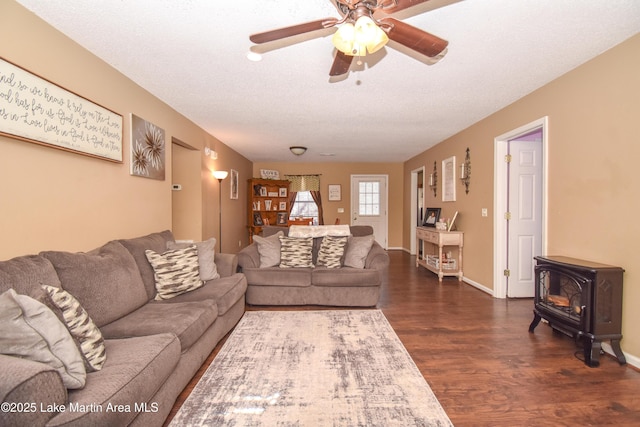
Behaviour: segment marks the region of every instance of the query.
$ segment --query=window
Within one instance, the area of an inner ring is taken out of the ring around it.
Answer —
[[[359,182],[359,215],[364,216],[375,216],[380,215],[380,186],[378,181],[374,181],[370,182]]]
[[[299,191],[296,195],[296,199],[294,203],[290,214],[290,218],[292,219],[300,217],[313,218],[313,223],[318,225],[318,208],[309,191]]]

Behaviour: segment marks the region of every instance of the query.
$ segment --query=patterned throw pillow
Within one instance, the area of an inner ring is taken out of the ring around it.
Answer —
[[[199,288],[203,286],[203,281],[200,279],[198,257],[197,249],[195,245],[191,245],[184,249],[169,250],[161,254],[151,250],[145,250],[146,256],[153,268],[154,272],[156,291],[155,300],[167,300],[182,294]]]
[[[188,247],[192,244],[195,244],[198,252],[199,272],[201,280],[205,281],[214,280],[220,278],[220,275],[217,271],[217,266],[215,263],[215,248],[217,240],[214,237],[202,242],[190,243],[175,242],[171,241],[167,242],[167,250],[180,249],[184,249]]]
[[[301,267],[314,267],[312,260],[312,256],[313,238],[293,238],[285,236],[280,236],[280,267],[284,268]]]
[[[106,350],[102,334],[88,314],[76,299],[68,292],[60,288],[46,285],[42,285],[43,290],[47,293],[51,301],[60,311],[65,325],[76,342],[77,342],[87,370],[89,372],[101,370],[106,360]]]
[[[344,254],[345,247],[347,242],[348,237],[339,237],[327,236],[322,239],[321,246],[318,255],[318,264],[323,265],[328,268],[338,268],[342,266],[341,260]]]

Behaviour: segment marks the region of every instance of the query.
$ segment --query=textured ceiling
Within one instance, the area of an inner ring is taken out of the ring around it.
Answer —
[[[319,32],[276,45],[262,45],[263,60],[251,63],[245,55],[252,49],[249,34],[339,15],[329,0],[245,0],[227,1],[201,0],[16,0],[29,9],[251,161],[345,161],[402,162],[462,130],[628,38],[640,32],[640,0],[433,0],[402,12],[403,21],[450,41],[447,54],[438,62],[429,66],[427,58],[411,57],[392,42],[358,66],[354,63],[346,78],[330,79],[328,73],[335,55],[328,30]],[[292,145],[306,145],[309,149],[305,155],[295,158],[287,148]]]

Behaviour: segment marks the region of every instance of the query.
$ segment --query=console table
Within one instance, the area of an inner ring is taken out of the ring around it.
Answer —
[[[422,265],[427,269],[438,275],[439,281],[442,281],[444,276],[457,276],[460,282],[463,277],[462,265],[463,259],[463,232],[459,231],[444,231],[426,227],[417,227],[416,232],[416,267]],[[458,246],[458,255],[457,260],[453,258],[447,259],[443,259],[443,248],[447,246]],[[433,249],[432,254],[427,254],[427,242]],[[423,242],[422,256],[420,253],[420,242]],[[435,247],[437,247],[437,255],[435,252]]]

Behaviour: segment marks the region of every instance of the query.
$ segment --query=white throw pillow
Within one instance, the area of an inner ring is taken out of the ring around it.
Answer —
[[[187,248],[181,249],[169,250],[161,254],[151,250],[146,250],[145,254],[154,270],[155,285],[157,293],[154,300],[165,300],[173,298],[184,293],[192,291],[203,286],[203,281],[200,279],[197,249],[195,245],[191,245]]]
[[[56,316],[53,311],[40,302],[28,296],[17,294],[12,288],[0,295],[0,354],[24,358],[49,365],[59,373],[65,386],[70,389],[79,389],[84,387],[86,379],[86,371],[82,357],[71,335],[65,326]]]

